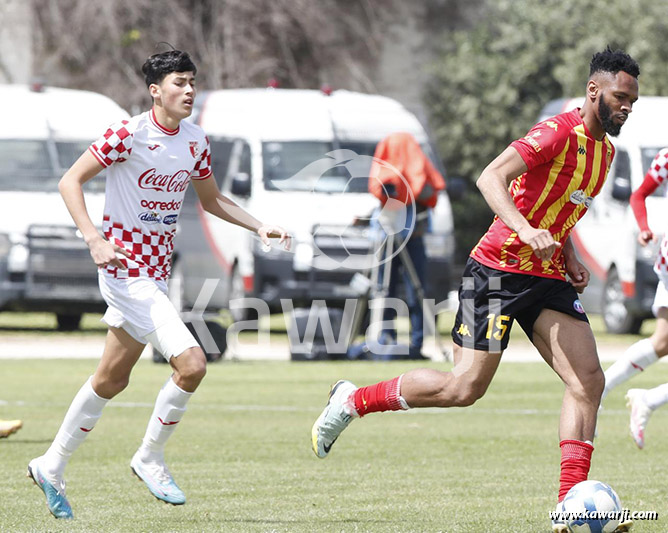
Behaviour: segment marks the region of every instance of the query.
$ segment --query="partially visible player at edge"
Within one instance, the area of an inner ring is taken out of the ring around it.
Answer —
[[[64,470],[72,454],[94,427],[108,401],[127,387],[132,369],[148,342],[161,351],[174,371],[159,392],[143,441],[129,465],[156,498],[175,505],[185,503],[185,496],[174,481],[164,462],[165,444],[184,414],[187,403],[207,372],[205,355],[166,296],[176,222],[187,186],[191,180],[203,208],[217,217],[257,233],[266,245],[275,236],[289,249],[290,239],[283,228],[261,223],[220,193],[212,174],[209,142],[201,128],[183,120],[192,114],[196,92],[195,83],[196,67],[187,53],[173,50],[151,56],[141,68],[153,102],[151,110],[114,125],[79,158],[59,182],[60,192],[98,267],[100,289],[108,307],[103,319],[109,327],[103,354],[94,374],[77,393],[53,442],[45,454],[30,461],[27,473],[44,492],[49,510],[57,518],[72,518],[73,514],[65,493]],[[82,186],[107,167],[103,236],[99,234],[86,209]]]
[[[651,311],[657,317],[655,330],[651,337],[643,339],[630,346],[620,358],[605,371],[605,385],[602,401],[612,389],[639,373],[642,372],[668,354],[668,233],[664,233],[654,267],[655,272],[659,278]],[[668,148],[664,148],[658,152],[647,171],[641,186],[630,196],[630,204],[640,230],[637,239],[641,246],[646,246],[657,238],[649,226],[647,212],[646,199],[668,180]],[[626,392],[627,405],[630,409],[630,433],[638,448],[643,449],[645,442],[645,429],[654,410],[668,403],[668,384],[664,384],[649,390],[633,388]]]
[[[605,382],[591,329],[577,294],[587,286],[590,274],[578,260],[569,237],[571,229],[584,214],[603,185],[615,152],[605,133],[617,136],[638,97],[639,66],[629,55],[608,48],[592,57],[584,107],[555,116],[534,126],[524,138],[515,141],[487,166],[476,183],[496,216],[489,229],[469,255],[459,293],[460,303],[452,333],[455,365],[450,373],[425,368],[413,370],[393,379],[362,388],[342,379],[331,389],[328,404],[312,428],[312,447],[318,457],[324,458],[338,437],[353,419],[374,412],[424,407],[469,406],[485,394],[506,348],[512,323],[517,320],[542,356],[565,385],[560,421],[561,469],[557,509],[570,487],[588,478],[598,405]],[[566,533],[567,524],[553,521],[553,531]],[[630,524],[622,524],[617,531],[626,531]]]

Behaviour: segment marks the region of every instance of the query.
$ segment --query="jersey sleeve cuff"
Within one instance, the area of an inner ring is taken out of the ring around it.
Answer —
[[[88,149],[90,152],[103,167],[106,168],[110,166],[110,164],[105,161],[96,151],[93,147],[94,146],[90,146]]]

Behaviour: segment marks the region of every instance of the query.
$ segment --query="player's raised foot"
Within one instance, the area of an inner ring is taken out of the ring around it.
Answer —
[[[618,525],[616,529],[615,528],[614,533],[625,533],[630,531],[633,524],[632,520],[626,520]]]
[[[553,518],[551,523],[552,527],[552,533],[569,533],[568,527],[565,521],[559,518],[559,513],[563,513],[563,502],[558,502],[556,506],[555,513],[555,518]]]
[[[73,514],[65,493],[65,483],[63,479],[52,476],[47,476],[40,464],[41,457],[31,460],[28,466],[27,477],[31,478],[34,482],[43,492],[46,497],[46,503],[49,510],[54,517],[60,519],[73,519]]]
[[[320,458],[325,458],[328,454],[332,446],[342,432],[349,424],[353,418],[344,407],[351,395],[357,388],[351,381],[340,380],[331,388],[327,405],[314,424],[312,430],[312,447],[315,454]]]
[[[643,449],[645,437],[644,433],[649,419],[652,413],[652,411],[646,403],[644,399],[645,390],[641,389],[629,389],[626,394],[627,406],[631,409],[630,418],[630,432],[633,439],[639,449]]]
[[[22,425],[22,421],[18,420],[0,420],[0,438],[5,438],[21,429]]]
[[[130,465],[133,472],[141,481],[143,481],[149,490],[157,499],[173,505],[183,505],[186,501],[185,494],[176,484],[173,479],[163,460],[145,462],[140,459],[138,451],[132,459]]]

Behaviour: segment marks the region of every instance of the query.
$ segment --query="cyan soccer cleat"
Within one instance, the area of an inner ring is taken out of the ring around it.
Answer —
[[[62,519],[72,519],[73,515],[71,507],[66,497],[65,490],[65,483],[63,479],[48,479],[40,468],[39,463],[39,457],[30,461],[28,468],[27,477],[32,478],[35,484],[44,492],[48,509],[55,518]]]
[[[173,505],[181,505],[186,503],[185,493],[177,486],[165,464],[164,461],[157,461],[145,462],[141,461],[137,452],[134,456],[130,465],[132,470],[137,477],[144,482],[148,489],[157,499]]]

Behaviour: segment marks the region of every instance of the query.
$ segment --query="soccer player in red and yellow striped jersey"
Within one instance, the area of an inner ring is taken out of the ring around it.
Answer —
[[[517,209],[532,227],[548,230],[556,242],[566,241],[573,226],[586,212],[591,203],[602,187],[614,154],[614,149],[606,135],[601,139],[593,138],[580,114],[580,108],[554,117],[535,125],[524,138],[514,141],[510,146],[524,162],[528,170],[512,181],[509,192]],[[525,243],[497,216],[489,229],[471,253],[471,257],[480,263],[494,269],[565,280],[564,254],[556,253],[546,261],[542,261],[533,251],[531,245]]]
[[[639,66],[630,56],[608,48],[592,57],[584,107],[539,123],[525,137],[514,142],[487,166],[476,183],[497,217],[468,259],[459,293],[460,303],[452,333],[455,366],[450,373],[431,369],[415,369],[393,379],[362,388],[342,379],[332,388],[328,404],[312,428],[312,445],[317,457],[326,457],[337,438],[353,419],[374,412],[423,407],[469,406],[485,394],[500,362],[513,322],[517,320],[547,363],[552,367],[565,385],[560,422],[561,469],[558,508],[570,487],[588,478],[597,413],[604,382],[592,332],[578,296],[589,282],[589,273],[578,260],[568,236],[571,229],[588,208],[604,182],[615,152],[606,135],[617,135],[638,97]],[[567,533],[566,523],[557,520],[552,525],[554,532]],[[616,531],[626,531],[630,524],[621,524]]]

